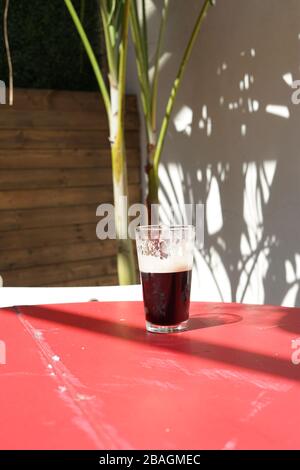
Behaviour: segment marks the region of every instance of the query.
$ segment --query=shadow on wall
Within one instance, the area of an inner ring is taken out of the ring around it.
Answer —
[[[291,104],[292,81],[300,78],[300,3],[295,0],[287,0],[284,6],[280,0],[251,1],[227,0],[216,5],[210,12],[195,49],[179,94],[162,160],[161,175],[162,187],[160,199],[164,208],[173,203],[206,203],[206,232],[204,248],[196,254],[196,271],[194,279],[203,299],[300,306],[300,220],[299,213],[300,191],[300,166],[299,153],[300,105]],[[166,95],[161,97],[160,104],[164,103],[178,62],[177,51],[185,43],[199,4],[196,2],[185,20],[179,9],[171,11],[163,58],[173,55],[172,60],[165,60],[160,84]],[[155,25],[157,11],[153,9],[152,20]]]

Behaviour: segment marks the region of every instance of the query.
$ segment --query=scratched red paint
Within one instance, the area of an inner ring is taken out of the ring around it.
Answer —
[[[0,310],[0,339],[6,343],[7,364],[0,367],[0,449],[7,449],[197,449],[300,448],[299,421],[300,366],[291,363],[291,340],[300,337],[300,310],[287,308],[246,306],[235,304],[213,304],[193,303],[191,307],[191,329],[184,333],[169,335],[155,335],[145,332],[143,306],[140,302],[93,303],[54,305]]]

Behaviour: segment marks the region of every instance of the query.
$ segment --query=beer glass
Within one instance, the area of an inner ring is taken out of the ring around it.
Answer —
[[[146,318],[146,328],[149,332],[158,333],[170,333],[185,330],[188,324],[193,257],[193,253],[195,238],[195,227],[191,225],[168,226],[160,225],[137,226],[136,233],[136,241],[139,267],[143,291],[144,307]]]

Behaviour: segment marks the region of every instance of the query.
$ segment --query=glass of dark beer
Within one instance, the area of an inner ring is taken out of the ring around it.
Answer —
[[[190,299],[190,294],[193,260],[193,255],[195,236],[195,227],[190,225],[170,226],[158,225],[138,226],[136,232],[136,239],[138,259],[143,291],[144,306],[146,318],[146,328],[149,332],[158,333],[169,333],[186,330],[188,323]]]

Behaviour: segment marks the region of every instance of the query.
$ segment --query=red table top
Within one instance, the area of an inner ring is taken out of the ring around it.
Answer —
[[[224,304],[192,303],[190,331],[169,335],[156,335],[145,332],[143,306],[141,302],[92,303],[24,307],[0,310],[0,340],[6,344],[6,365],[0,365],[0,449],[7,449],[285,449],[300,448],[299,424],[300,420],[300,365],[293,364],[291,357],[297,358],[297,351],[292,348],[291,341],[300,337],[300,311],[295,309]]]

